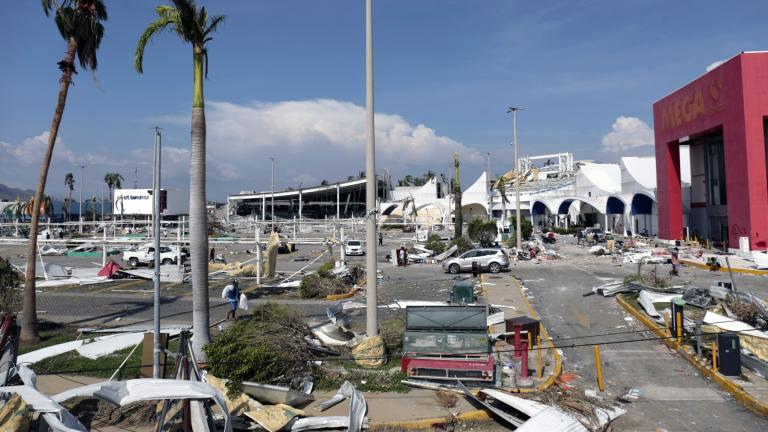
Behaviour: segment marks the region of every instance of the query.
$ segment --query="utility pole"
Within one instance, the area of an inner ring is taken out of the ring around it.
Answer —
[[[275,225],[274,203],[275,183],[275,157],[270,157],[272,164],[272,168],[271,191],[271,221],[272,231],[274,231]]]
[[[493,201],[491,185],[490,158],[490,153],[487,153],[487,168],[486,173],[487,187],[486,189],[488,193],[488,205],[489,203],[488,212],[488,221],[492,220],[492,213]]]
[[[372,0],[366,0],[366,214],[366,308],[367,312],[366,321],[366,330],[369,338],[378,335],[377,281],[377,225],[376,221],[377,211],[376,206],[377,184],[375,166],[375,135],[374,112],[374,93],[373,82],[374,78],[373,57]]]
[[[85,166],[81,165],[80,187],[79,196],[79,231],[82,236],[83,232],[83,219],[82,214],[83,194],[84,174],[84,170]]]
[[[155,127],[154,166],[154,180],[153,200],[154,198],[153,213],[154,249],[154,339],[153,378],[160,378],[161,343],[160,338],[160,266],[161,262],[160,243],[160,230],[161,208],[160,192],[161,140],[160,127]]]
[[[523,109],[516,107],[509,107],[507,113],[513,113],[513,141],[515,162],[516,182],[515,180],[516,192],[516,219],[515,223],[516,227],[516,246],[518,251],[521,250],[521,239],[520,206],[520,169],[518,155],[517,130],[516,125],[516,112]]]

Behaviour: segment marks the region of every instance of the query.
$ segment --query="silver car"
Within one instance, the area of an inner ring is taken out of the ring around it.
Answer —
[[[462,271],[470,271],[472,268],[472,264],[475,260],[479,263],[481,270],[487,270],[493,273],[498,273],[504,270],[508,270],[510,265],[508,257],[503,250],[492,248],[481,248],[468,251],[458,257],[445,260],[442,265],[443,270],[456,275]]]
[[[360,240],[348,240],[345,245],[345,255],[365,255],[365,251],[364,246]]]

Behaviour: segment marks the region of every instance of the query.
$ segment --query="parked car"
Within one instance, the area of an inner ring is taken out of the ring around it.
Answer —
[[[122,260],[128,262],[131,267],[136,267],[141,264],[152,265],[154,264],[154,245],[145,244],[136,249],[130,249],[123,252],[122,256]],[[164,265],[183,263],[184,258],[177,246],[160,246],[160,253],[161,263]]]
[[[481,271],[486,270],[492,273],[497,273],[509,269],[509,260],[503,249],[487,248],[478,248],[466,252],[458,257],[446,260],[442,264],[443,270],[456,275],[462,271],[470,271],[472,268],[472,262],[476,261],[479,263]]]
[[[356,255],[365,255],[365,250],[361,241],[359,240],[348,240],[345,245],[345,254],[349,256]]]

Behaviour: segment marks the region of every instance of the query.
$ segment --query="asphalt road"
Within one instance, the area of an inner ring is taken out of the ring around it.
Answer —
[[[522,279],[534,306],[543,318],[544,324],[564,354],[564,372],[574,372],[582,378],[575,380],[575,385],[588,389],[597,387],[593,346],[572,346],[601,343],[601,354],[607,390],[613,397],[620,395],[628,388],[639,388],[644,395],[639,400],[627,406],[628,413],[620,418],[616,426],[623,431],[657,431],[659,427],[669,431],[755,431],[768,430],[768,420],[753,414],[731,398],[716,385],[699,376],[695,368],[658,342],[650,341],[627,343],[615,343],[633,339],[652,338],[650,332],[608,335],[604,334],[643,330],[642,324],[624,319],[626,315],[614,299],[595,296],[583,297],[592,287],[614,280],[620,280],[635,269],[626,266],[618,267],[611,264],[610,259],[589,256],[583,248],[560,241],[559,248],[565,259],[537,264],[529,262],[520,263],[511,271]],[[760,284],[761,278],[752,281]],[[666,272],[666,265],[659,270]]]

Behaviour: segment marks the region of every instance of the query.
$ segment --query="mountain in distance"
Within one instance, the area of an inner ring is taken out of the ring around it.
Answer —
[[[0,200],[15,201],[18,196],[22,201],[24,201],[33,196],[35,191],[30,189],[26,190],[10,187],[0,183]]]

